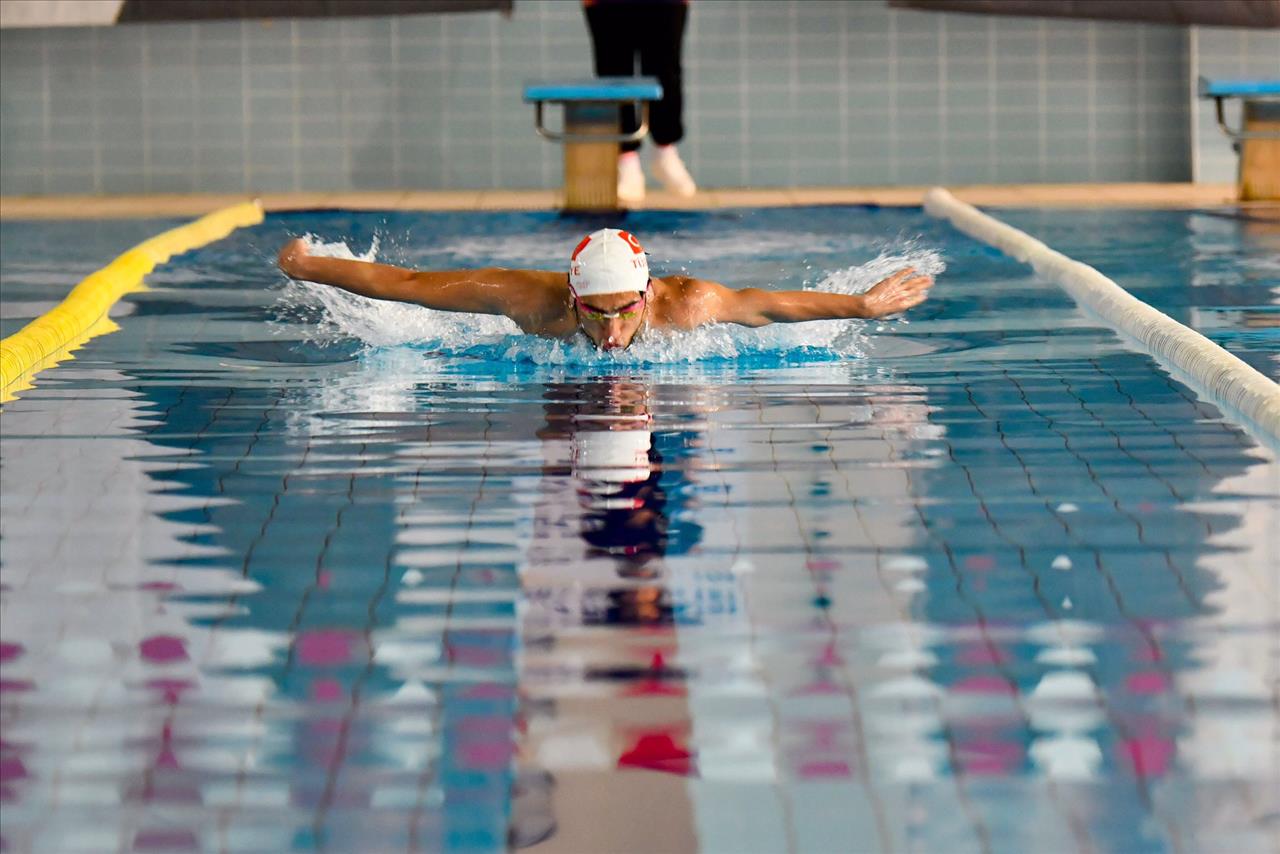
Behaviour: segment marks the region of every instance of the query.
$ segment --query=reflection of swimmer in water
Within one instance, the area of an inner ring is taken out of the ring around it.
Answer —
[[[730,323],[753,327],[779,322],[881,317],[911,308],[925,299],[934,279],[906,267],[861,294],[850,295],[808,291],[767,291],[755,288],[732,289],[711,281],[686,276],[650,277],[646,255],[636,238],[624,231],[603,228],[583,239],[571,254],[568,278],[562,272],[495,268],[448,271],[414,271],[383,264],[310,255],[305,239],[293,239],[279,253],[279,268],[291,277],[331,285],[365,297],[413,303],[437,310],[504,315],[529,334],[566,339],[583,332],[600,350],[620,349],[629,346],[642,329],[691,329],[708,323]]]
[[[572,435],[573,463],[578,483],[579,502],[584,511],[580,536],[589,547],[588,556],[612,555],[628,565],[628,570],[618,569],[623,577],[643,578],[649,575],[642,570],[649,559],[665,550],[667,520],[662,511],[664,500],[657,483],[660,469],[651,458],[652,433],[642,425],[636,429],[604,430],[580,430]]]
[[[662,561],[670,549],[685,552],[701,535],[699,526],[687,519],[672,521],[669,491],[673,482],[681,481],[684,465],[659,446],[686,443],[679,433],[655,433],[645,385],[620,379],[610,378],[577,386],[569,394],[554,386],[549,389],[545,425],[538,433],[555,460],[545,471],[548,484],[562,484],[572,496],[561,493],[541,505],[545,510],[539,547],[530,551],[531,565],[548,586],[572,585],[578,600],[567,609],[584,624],[654,625],[672,622],[673,610]]]

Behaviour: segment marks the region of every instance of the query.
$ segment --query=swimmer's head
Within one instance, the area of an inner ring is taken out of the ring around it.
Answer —
[[[636,238],[628,232],[605,228],[588,235],[577,245],[570,259],[569,279],[575,311],[580,327],[598,348],[606,350],[619,349],[629,346],[643,322],[651,287],[646,254]]]

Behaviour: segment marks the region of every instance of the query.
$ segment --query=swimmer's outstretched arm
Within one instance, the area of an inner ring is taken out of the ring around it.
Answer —
[[[449,271],[416,271],[384,264],[311,255],[305,239],[297,238],[287,243],[279,252],[278,265],[285,274],[293,278],[334,286],[359,295],[376,299],[413,303],[437,310],[510,315],[528,299],[529,286],[545,275],[535,271],[511,270],[498,268]]]
[[[846,295],[812,291],[788,291],[772,292],[754,288],[734,289],[708,281],[690,280],[687,286],[686,302],[692,313],[699,316],[690,318],[693,326],[700,322],[724,322],[754,327],[770,324],[830,319],[877,318],[904,311],[924,301],[933,282],[932,276],[917,273],[913,268],[905,268],[884,279],[862,294]]]

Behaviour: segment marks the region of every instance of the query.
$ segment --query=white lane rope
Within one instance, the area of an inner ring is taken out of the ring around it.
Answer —
[[[1036,272],[1062,286],[1078,303],[1114,329],[1138,342],[1176,375],[1248,429],[1273,449],[1280,449],[1280,385],[1196,331],[1185,326],[1133,296],[1096,269],[1065,256],[1023,232],[985,214],[959,200],[944,189],[935,187],[925,195],[924,209],[933,216],[949,220],[958,230],[1033,267]]]

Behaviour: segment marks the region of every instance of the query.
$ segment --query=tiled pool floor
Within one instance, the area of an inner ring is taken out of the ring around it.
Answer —
[[[309,342],[314,317],[278,314],[264,251],[297,222],[276,220],[170,265],[119,309],[121,331],[97,339],[4,409],[1,425],[0,692],[5,845],[16,851],[536,850],[541,851],[1275,851],[1280,747],[1277,456],[1011,261],[976,252],[915,213],[859,213],[864,232],[915,232],[947,253],[947,285],[918,317],[868,338],[863,359],[832,359],[789,350],[779,359],[656,365],[529,365],[399,346],[363,352],[352,341]],[[837,268],[867,260],[844,249],[814,263]],[[1261,360],[1267,340],[1233,342]],[[17,298],[39,297],[36,270]]]

